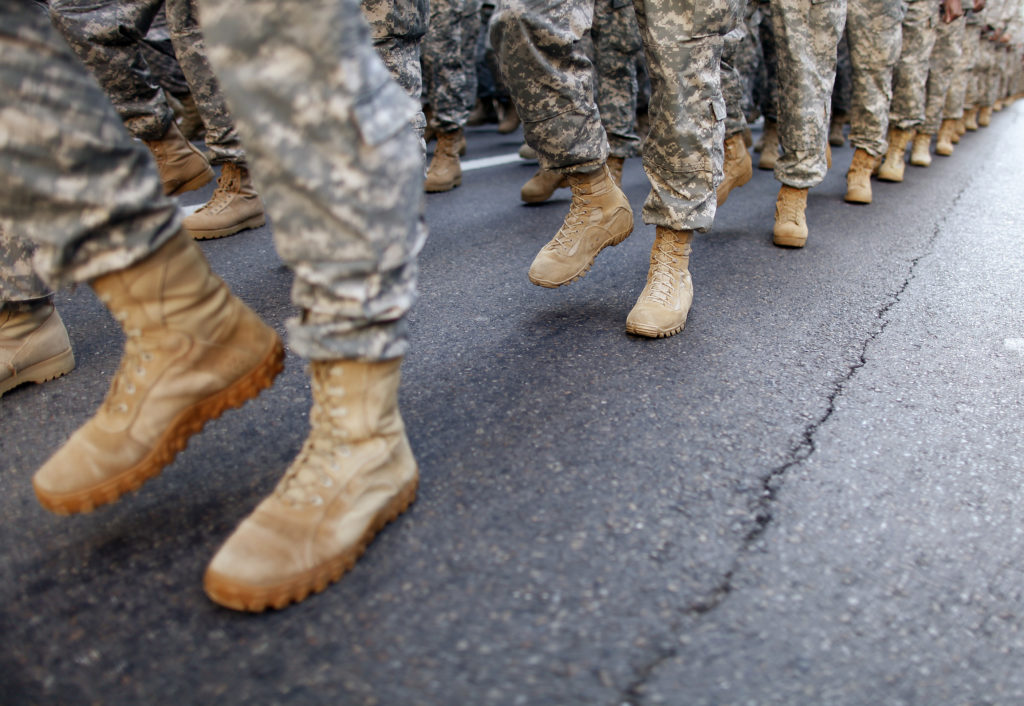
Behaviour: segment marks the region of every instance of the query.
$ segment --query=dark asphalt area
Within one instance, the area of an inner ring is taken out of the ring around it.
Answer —
[[[33,498],[31,474],[100,403],[120,355],[120,331],[86,286],[57,296],[79,363],[70,376],[7,393],[0,403],[0,702],[6,704],[347,704],[411,705],[1024,704],[1024,493],[1021,489],[1024,362],[1024,106],[1018,102],[927,169],[908,166],[904,184],[874,183],[875,204],[857,207],[843,202],[850,147],[834,149],[834,168],[807,200],[811,238],[801,251],[771,245],[776,180],[761,170],[720,209],[713,232],[697,237],[691,263],[696,299],[684,332],[666,340],[643,340],[624,333],[624,320],[644,283],[653,231],[639,216],[648,187],[639,159],[627,162],[624,185],[637,217],[633,237],[602,254],[585,279],[554,291],[531,286],[525,274],[536,251],[556,231],[568,207],[568,190],[542,206],[521,205],[517,191],[536,167],[522,163],[467,171],[461,188],[426,198],[431,235],[420,260],[420,299],[411,317],[411,353],[405,360],[400,402],[422,475],[419,498],[337,585],[297,606],[254,616],[224,610],[207,600],[200,585],[205,564],[232,529],[274,485],[305,438],[310,395],[303,361],[292,354],[274,388],[208,426],[160,477],[112,506],[71,518],[50,515]],[[269,227],[201,245],[215,269],[244,300],[280,331],[290,314],[289,274],[276,257]],[[522,138],[471,129],[468,159],[516,152]],[[183,198],[184,205],[204,202],[213,186]]]

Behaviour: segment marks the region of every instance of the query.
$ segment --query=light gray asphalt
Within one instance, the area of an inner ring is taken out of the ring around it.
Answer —
[[[570,704],[852,704],[1021,703],[1020,644],[1022,638],[1020,440],[1024,335],[1020,274],[1024,263],[1024,106],[1016,104],[927,170],[909,167],[904,185],[875,184],[876,204],[862,208],[842,203],[849,148],[835,150],[835,169],[809,199],[811,239],[801,252],[771,246],[772,208],[778,185],[766,171],[734,194],[694,250],[695,306],[683,334],[660,342],[627,337],[623,321],[643,283],[652,232],[638,218],[647,183],[637,160],[627,164],[625,187],[638,215],[635,235],[602,255],[586,279],[555,291],[532,287],[524,274],[535,252],[557,228],[568,204],[566,191],[550,205],[523,207],[516,195],[533,168],[514,164],[468,173],[461,188],[427,199],[431,236],[421,259],[421,299],[412,318],[413,350],[405,363],[401,402],[423,476],[420,498],[338,585],[296,607],[255,617],[223,611],[204,598],[199,581],[206,562],[233,527],[273,485],[304,438],[309,397],[302,361],[292,356],[274,389],[208,427],[159,479],[111,507],[75,519],[50,516],[33,499],[30,474],[99,403],[120,354],[117,328],[85,287],[59,297],[80,366],[64,379],[7,393],[0,404],[0,692],[9,703]],[[243,298],[280,329],[290,312],[288,281],[266,229],[202,245],[214,266]],[[470,158],[515,151],[519,140],[479,128],[470,135]]]

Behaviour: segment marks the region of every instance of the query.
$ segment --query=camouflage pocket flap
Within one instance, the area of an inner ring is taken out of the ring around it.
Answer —
[[[360,97],[353,109],[356,126],[363,141],[372,146],[379,145],[408,125],[410,120],[417,110],[416,102],[396,83],[390,79],[381,83],[378,88]]]

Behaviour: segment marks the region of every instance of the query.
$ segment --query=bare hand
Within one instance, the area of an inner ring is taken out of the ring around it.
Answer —
[[[943,0],[943,6],[942,17],[944,22],[948,24],[960,17],[964,14],[961,0]]]

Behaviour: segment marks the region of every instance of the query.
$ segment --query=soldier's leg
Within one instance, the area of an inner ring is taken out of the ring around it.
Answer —
[[[281,256],[295,271],[293,299],[303,313],[288,324],[292,349],[312,361],[313,404],[309,439],[275,490],[239,527],[211,561],[204,584],[213,599],[229,607],[256,611],[302,599],[325,586],[350,567],[373,534],[410,504],[416,490],[417,472],[397,408],[398,367],[407,348],[406,315],[413,301],[417,254],[424,242],[422,166],[409,120],[419,107],[393,80],[370,44],[370,34],[354,0],[203,0],[210,57],[236,110],[236,118],[275,225],[275,243]],[[244,24],[233,20],[243,11],[255,20]]]
[[[782,182],[776,206],[774,240],[777,245],[803,247],[808,234],[805,214],[807,190],[822,181],[828,168],[828,136],[831,101],[836,65],[836,47],[845,25],[846,0],[815,2],[808,0],[772,0],[772,18],[778,57],[779,89],[779,129],[782,153],[775,167],[775,178]]]
[[[901,55],[894,73],[893,97],[890,107],[890,127],[887,153],[878,173],[879,179],[898,182],[903,180],[906,147],[910,144],[924,119],[927,80],[929,60],[935,40],[935,27],[939,20],[939,0],[912,0],[908,3],[902,26],[902,38]]]
[[[0,226],[36,244],[35,262],[43,278],[53,285],[87,281],[122,325],[127,336],[122,363],[99,410],[36,474],[32,482],[43,506],[60,513],[83,512],[113,500],[159,472],[207,420],[255,395],[279,371],[284,352],[275,334],[229,292],[211,271],[197,246],[181,230],[177,205],[163,194],[161,179],[144,144],[131,138],[102,91],[32,3],[7,3],[0,12],[0,104],[6,106],[0,117]]]
[[[146,142],[158,164],[166,193],[174,195],[199,188],[213,179],[213,172],[203,155],[184,138],[173,119],[173,114],[158,83],[149,70],[141,49],[142,42],[156,13],[162,4],[162,0],[53,0],[49,6],[54,24],[99,82],[129,130],[135,137]]]
[[[427,0],[361,0],[361,9],[366,20],[369,24],[373,45],[394,79],[419,105],[422,95],[421,41],[428,27],[429,13]],[[411,118],[411,125],[420,139],[420,158],[425,162],[426,147],[423,137],[427,119],[420,108]]]
[[[595,6],[594,24],[591,31],[595,54],[594,64],[597,84],[597,103],[601,119],[609,144],[609,163],[620,184],[622,161],[640,155],[640,139],[635,130],[635,124],[638,88],[636,56],[643,48],[631,0],[598,0]]]
[[[436,125],[438,142],[427,171],[425,190],[429,192],[441,192],[450,190],[460,184],[462,176],[459,153],[465,142],[463,131],[473,104],[466,101],[471,95],[475,101],[476,82],[474,65],[466,62],[467,58],[463,48],[469,38],[462,33],[469,23],[465,22],[466,8],[467,0],[434,0],[430,5],[430,23],[422,44],[424,75],[424,82],[430,86],[430,100]]]
[[[850,142],[855,151],[847,177],[848,187],[845,200],[852,203],[870,204],[872,198],[870,179],[886,153],[890,103],[892,98],[892,76],[900,54],[903,15],[906,8],[902,0],[848,0],[847,32],[851,55],[852,85]]]
[[[166,0],[166,9],[171,38],[182,69],[189,83],[196,106],[206,130],[205,142],[209,151],[211,163],[223,165],[217,186],[209,201],[185,219],[184,224],[193,237],[199,239],[219,238],[264,225],[265,221],[264,209],[252,181],[245,153],[219,85],[207,58],[195,0]]]
[[[926,99],[925,116],[919,131],[915,137],[910,163],[920,166],[928,166],[931,160],[929,152],[932,137],[938,135],[941,149],[937,143],[937,153],[947,155],[952,154],[951,129],[955,122],[955,118],[944,113],[949,93],[954,82],[962,53],[962,38],[966,20],[962,17],[948,23],[940,20],[936,27],[936,38],[930,60],[930,65],[926,87]]]
[[[542,168],[565,175],[573,194],[569,212],[555,237],[540,250],[529,271],[530,280],[541,287],[559,287],[583,277],[603,249],[621,242],[632,232],[633,218],[629,203],[607,169],[608,144],[595,100],[593,67],[580,42],[593,23],[593,0],[510,0],[501,4],[491,19],[491,36],[510,94],[522,119],[527,143],[536,150]]]
[[[722,182],[717,186],[717,206],[724,204],[732,190],[746,184],[752,177],[752,162],[743,137],[748,130],[744,108],[744,85],[742,77],[736,65],[745,43],[746,33],[746,25],[742,22],[726,36],[721,63],[721,83],[723,98],[726,105],[726,117],[723,174]]]
[[[764,117],[764,127],[761,142],[754,148],[762,153],[758,163],[758,169],[773,170],[777,162],[779,147],[778,122],[779,98],[778,65],[777,51],[771,14],[771,3],[766,0],[760,4],[761,21],[759,31],[763,62],[763,82],[761,92],[761,110]]]
[[[71,371],[76,363],[65,327],[54,307],[52,293],[35,272],[32,262],[33,246],[0,226],[0,395],[24,383],[42,383]]]
[[[693,288],[688,268],[692,232],[710,230],[717,206],[716,188],[721,181],[724,157],[725,106],[721,91],[720,75],[724,36],[736,26],[741,16],[741,3],[722,0],[707,2],[671,2],[667,0],[638,0],[635,5],[651,76],[650,132],[643,145],[643,161],[652,189],[643,209],[644,222],[657,226],[646,285],[627,318],[626,329],[631,333],[651,337],[671,336],[683,329],[692,300]]]

